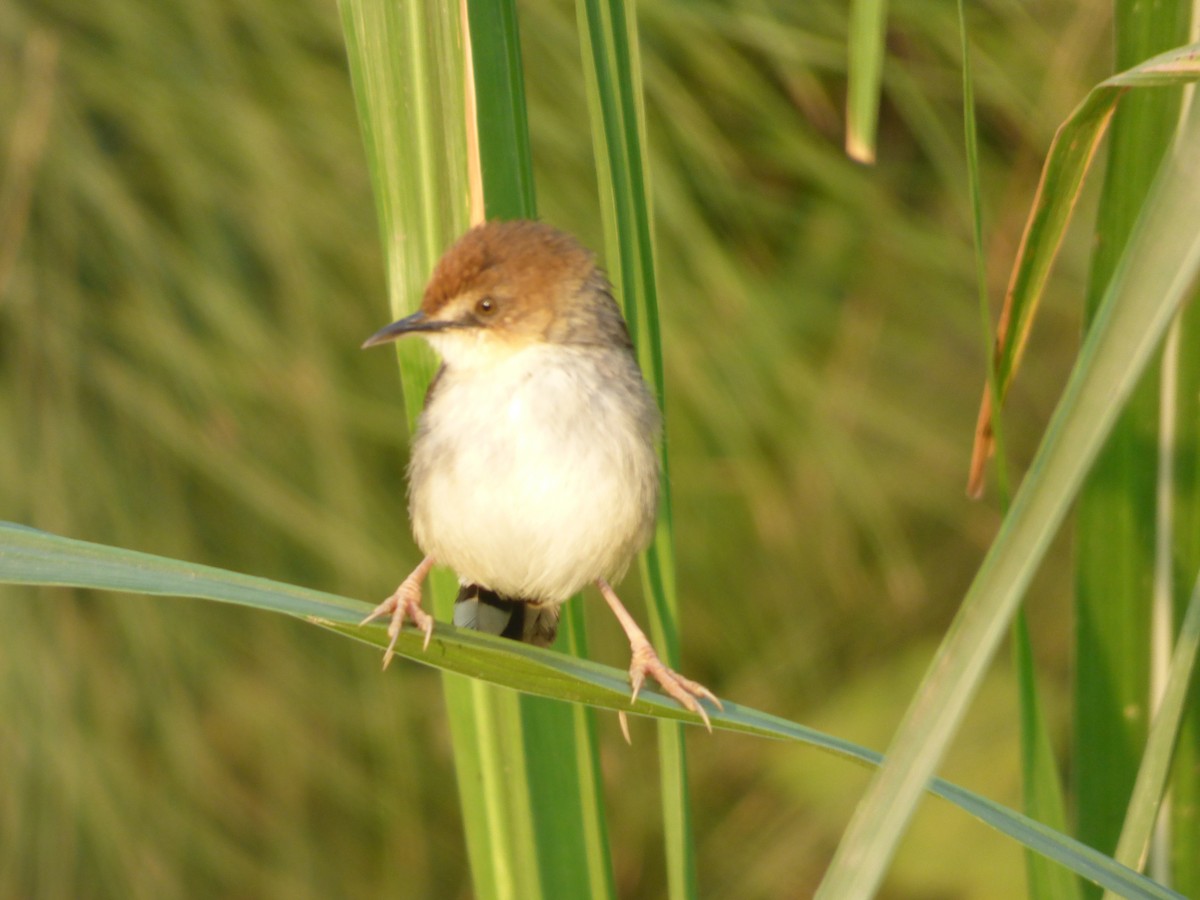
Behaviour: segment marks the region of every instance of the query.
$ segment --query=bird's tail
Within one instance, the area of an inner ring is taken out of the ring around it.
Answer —
[[[524,600],[507,598],[478,585],[461,585],[455,604],[453,622],[455,626],[476,630],[540,646],[551,646],[558,631],[560,604],[539,604]]]

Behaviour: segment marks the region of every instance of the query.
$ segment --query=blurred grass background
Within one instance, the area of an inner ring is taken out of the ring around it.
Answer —
[[[393,359],[356,349],[388,317],[374,215],[334,3],[16,0],[0,15],[0,517],[73,536],[195,560],[377,601],[415,563],[404,503],[405,429]],[[639,10],[659,254],[685,669],[725,696],[882,748],[998,521],[994,506],[968,504],[962,488],[983,373],[961,131],[958,34],[953,6],[913,0],[891,3],[878,166],[862,169],[841,155],[846,15],[844,4],[642,0]],[[287,620],[200,603],[4,587],[0,612],[0,897],[470,896],[438,678],[414,665],[380,676],[377,654]],[[1107,4],[994,0],[971,8],[992,296],[1000,296],[1051,132],[1108,66]],[[701,890],[710,897],[798,897],[816,882],[867,776],[842,763],[743,737],[694,735],[690,742]],[[602,247],[573,3],[524,4],[521,22],[535,166],[542,217]],[[1024,876],[1017,847],[945,806],[929,802],[890,876],[887,897],[1013,897]],[[600,731],[619,895],[655,898],[663,889],[652,728],[635,720],[632,751],[605,720]],[[1018,464],[1032,448],[1078,341],[1087,226],[1071,233],[1010,405],[1008,444]],[[1003,665],[983,693],[944,774],[1013,806],[1019,799],[1013,690]],[[1055,565],[1036,585],[1029,609],[1054,721],[1063,724],[1054,686],[1066,682],[1068,570]],[[591,602],[592,656],[622,666],[627,652],[617,625]]]

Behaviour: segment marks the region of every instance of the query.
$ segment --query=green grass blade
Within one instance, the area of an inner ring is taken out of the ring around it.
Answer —
[[[536,216],[536,201],[522,71],[516,4],[504,0],[470,0],[467,6],[470,31],[477,128],[479,138],[485,214],[488,219],[532,218]]]
[[[357,626],[368,605],[326,593],[183,561],[66,538],[11,523],[0,523],[0,583],[67,586],[174,597],[192,597],[294,616],[381,649],[388,641],[383,626]],[[699,724],[698,719],[649,687],[630,707],[625,672],[582,659],[438,623],[429,650],[422,650],[422,637],[410,629],[401,634],[396,652],[409,660],[526,693],[603,708]],[[931,792],[951,802],[992,827],[1089,878],[1128,897],[1175,898],[1179,896],[1065,835],[956,786],[935,778],[928,787]],[[881,754],[792,722],[729,702],[711,714],[714,728],[747,735],[801,742],[860,764],[878,766],[882,760]]]
[[[355,83],[387,248],[399,250],[416,234],[426,251],[418,263],[403,266],[389,253],[394,316],[412,308],[435,258],[465,227],[468,195],[465,129],[477,127],[485,204],[488,216],[510,218],[534,215],[534,199],[515,10],[509,3],[477,2],[469,5],[475,120],[468,124],[462,73],[465,67],[458,19],[446,5],[343,7],[353,71],[362,71]],[[480,896],[603,895],[611,892],[611,875],[589,713],[497,691],[490,687],[448,676],[445,685],[464,820],[476,889]],[[431,357],[418,342],[403,342],[398,349],[411,428],[433,369]],[[443,572],[430,581],[436,611],[445,617],[457,587]],[[556,746],[563,752],[552,755],[525,752],[535,746]],[[414,155],[416,164],[397,168],[394,160]],[[514,771],[512,762],[525,759],[530,768]],[[452,135],[455,153],[440,152]]]
[[[446,675],[444,684],[469,855],[475,896],[497,898],[516,896],[545,897],[534,816],[530,803],[531,787],[526,767],[505,762],[527,758],[526,734],[521,725],[521,697],[475,679]]]
[[[1171,164],[1143,213],[1117,276],[1113,280],[1040,447],[1000,531],[985,558],[950,629],[893,740],[886,764],[870,783],[817,894],[826,898],[866,897],[875,893],[918,802],[921,792],[941,760],[1033,574],[1125,400],[1132,391],[1200,267],[1200,234],[1191,227],[1200,199],[1200,145],[1184,143],[1184,151]]]
[[[351,76],[373,188],[385,257],[391,315],[397,318],[412,311],[419,302],[425,280],[442,251],[467,226],[468,194],[462,57],[453,50],[458,43],[456,10],[445,4],[416,2],[402,6],[377,0],[339,0]],[[433,354],[421,341],[397,343],[407,413],[411,428],[423,404],[424,392],[437,367]]]
[[[606,266],[623,304],[644,375],[655,392],[666,419],[665,394],[645,138],[645,128],[636,22],[624,0],[579,0],[577,14],[592,125],[601,210],[606,238]],[[675,725],[660,723],[658,737],[669,896],[680,900],[697,895],[696,872],[682,730]],[[661,451],[662,482],[659,517],[653,545],[641,556],[641,571],[650,614],[650,634],[666,664],[679,667],[678,607],[675,580],[669,462],[664,444]]]
[[[457,5],[432,3],[391,4],[372,0],[344,0],[341,6],[349,60],[385,246],[392,315],[395,319],[415,308],[437,256],[467,227],[470,196],[467,139],[466,64]],[[510,759],[526,759],[520,699],[478,682],[447,674],[443,679],[464,828],[475,891],[479,897],[542,896],[541,872],[528,773],[522,766],[513,772]],[[404,341],[396,345],[411,434],[437,363],[422,341]],[[444,619],[450,613],[458,585],[447,573],[437,572],[428,582],[435,612]]]
[[[1172,563],[1176,572],[1200,572],[1200,416],[1196,415],[1195,397],[1200,396],[1200,338],[1200,306],[1194,296],[1190,307],[1183,312],[1179,325],[1179,359],[1176,371],[1175,435],[1173,461]],[[1172,883],[1186,896],[1200,896],[1200,855],[1195,851],[1200,845],[1200,703],[1194,702],[1187,705],[1181,725],[1171,790],[1171,811],[1170,818]],[[1186,579],[1175,577],[1175,621],[1182,621],[1189,603]]]
[[[596,756],[594,715],[586,707],[569,707],[530,696],[512,697],[475,687],[468,702],[476,714],[495,721],[500,729],[511,733],[506,747],[499,743],[476,745],[498,773],[512,769],[514,760],[525,760],[520,794],[495,794],[498,812],[510,816],[519,809],[525,819],[512,837],[526,842],[540,873],[540,888],[544,896],[613,896],[614,890],[603,805],[603,783]],[[510,0],[472,0],[467,4],[484,211],[487,219],[536,218],[536,206],[516,8]],[[579,599],[564,606],[560,645],[579,655],[586,654],[585,622]],[[501,780],[501,784],[516,788],[516,782]],[[487,705],[498,707],[489,714],[483,707]],[[519,896],[531,896],[527,888]]]
[[[1014,622],[1013,635],[1014,668],[1017,673],[1019,691],[1022,787],[1025,814],[1063,833],[1067,832],[1066,806],[1050,737],[1035,680],[1036,673],[1026,617],[1019,612]],[[1078,880],[1067,870],[1050,862],[1045,856],[1027,850],[1026,864],[1030,898],[1059,898],[1073,900],[1082,896]]]
[[[606,817],[594,712],[582,704],[565,705],[540,698],[523,697],[524,725],[530,748],[557,746],[556,759],[548,761],[543,753],[536,750],[526,758],[531,776],[547,777],[547,783],[536,792],[543,801],[534,809],[540,839],[558,845],[540,849],[543,882],[547,896],[583,896],[599,898],[616,896]],[[572,610],[564,609],[557,646],[576,658],[587,659],[587,647],[583,629],[581,604],[574,601]],[[557,796],[546,797],[551,789],[558,791]]]
[[[1154,828],[1167,783],[1174,749],[1178,737],[1190,686],[1193,682],[1197,652],[1200,645],[1200,579],[1197,579],[1182,625],[1169,669],[1167,681],[1159,706],[1155,714],[1115,854],[1116,861],[1138,870],[1144,866]],[[1110,889],[1105,898],[1116,896]]]
[[[1060,832],[1066,832],[1066,814],[1062,788],[1039,695],[1027,621],[1023,611],[1018,611],[1012,627],[1013,660],[1018,682],[1018,702],[1020,713],[1021,777],[1025,813],[1035,820],[1046,823]],[[992,344],[983,233],[982,195],[970,43],[963,0],[958,0],[958,16],[963,63],[964,131],[977,287],[985,355]],[[1029,896],[1035,900],[1074,900],[1080,896],[1078,881],[1071,873],[1031,850],[1027,850],[1025,856]],[[994,439],[998,489],[1003,509],[1007,509],[1010,497],[1001,418],[997,416],[991,426]],[[988,366],[988,389],[993,408],[997,408],[995,370]],[[969,491],[978,496],[978,489]]]
[[[887,5],[886,0],[854,0],[851,6],[848,40],[847,130],[845,144],[847,155],[860,162],[873,163],[876,155],[876,138],[884,61]]]
[[[381,647],[386,645],[385,629],[376,623],[362,628],[356,624],[371,607],[363,602],[210,567],[61,537],[13,523],[0,523],[0,583],[78,587],[162,596],[194,597],[299,617]],[[396,654],[417,662],[552,699],[580,702],[612,710],[627,710],[644,715],[661,709],[665,717],[699,725],[700,719],[648,686],[631,706],[626,672],[555,652],[440,623],[435,628],[428,652],[422,650],[422,635],[407,628],[397,641]]]
[[[976,280],[982,332],[985,342],[985,359],[996,341],[992,330],[982,221],[983,217],[978,138],[970,43],[964,1],[958,0],[957,8],[962,58],[962,75],[964,132]],[[997,459],[997,487],[1006,507],[1010,497],[1003,435],[999,418],[991,416],[991,410],[1001,409],[995,368],[988,366],[985,397],[977,428],[988,428],[986,450]],[[977,445],[968,480],[967,492],[970,497],[979,498],[983,493],[985,456],[978,455],[985,445]]]
[[[1083,842],[1111,853],[1120,834],[1147,734],[1152,702],[1152,630],[1157,543],[1170,540],[1168,535],[1156,535],[1160,470],[1156,440],[1161,437],[1159,365],[1149,369],[1127,402],[1080,493],[1076,522],[1075,648],[1073,746],[1072,764],[1076,833]],[[1176,135],[1181,111],[1181,85],[1200,75],[1200,46],[1167,51],[1187,39],[1191,3],[1172,0],[1150,6],[1133,3],[1116,4],[1114,26],[1117,70],[1132,70],[1120,82],[1158,84],[1164,71],[1175,72],[1174,89],[1130,92],[1113,115],[1104,182],[1097,213],[1096,240],[1085,303],[1085,322],[1090,320],[1105,295],[1163,159]]]

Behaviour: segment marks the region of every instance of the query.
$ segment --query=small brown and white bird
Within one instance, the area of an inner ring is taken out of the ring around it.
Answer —
[[[460,579],[454,624],[545,646],[555,640],[561,604],[586,585],[595,584],[618,618],[631,643],[630,679],[635,700],[647,674],[671,696],[709,722],[699,698],[721,705],[709,690],[663,664],[606,579],[617,579],[652,539],[658,507],[659,469],[655,443],[660,427],[659,411],[638,369],[629,335],[607,279],[590,252],[564,232],[534,221],[488,222],[471,229],[437,262],[418,311],[380,330],[363,344],[367,348],[417,332],[442,356],[443,364],[429,389],[413,442],[409,474],[409,505],[415,540],[427,557],[363,623],[390,616],[385,668],[406,617],[431,638],[434,620],[420,607],[422,583],[435,563],[450,567]]]

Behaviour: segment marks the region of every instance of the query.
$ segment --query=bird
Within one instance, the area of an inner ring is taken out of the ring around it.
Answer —
[[[607,277],[591,252],[565,231],[531,219],[476,224],[446,250],[433,269],[418,309],[367,338],[364,349],[412,335],[422,336],[442,358],[413,434],[408,473],[408,504],[414,538],[424,557],[413,572],[361,624],[387,618],[390,641],[382,663],[386,669],[405,621],[411,619],[429,645],[435,621],[421,606],[422,584],[435,564],[453,569],[460,582],[453,624],[546,647],[555,640],[562,605],[587,585],[595,585],[619,621],[630,642],[631,705],[648,677],[712,729],[701,699],[722,708],[712,691],[666,666],[611,586],[653,538],[658,513],[660,410],[638,367],[630,336]]]

